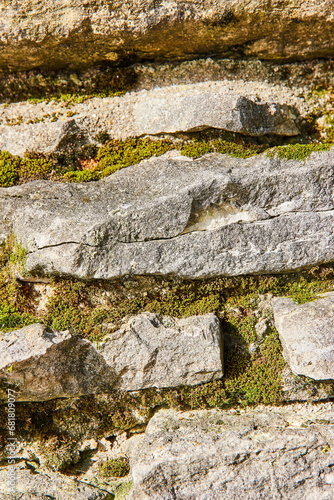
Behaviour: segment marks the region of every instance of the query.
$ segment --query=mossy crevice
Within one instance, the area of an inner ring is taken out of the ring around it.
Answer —
[[[33,308],[27,299],[25,293],[25,286],[17,280],[18,271],[23,275],[26,257],[26,251],[12,235],[7,241],[3,242],[0,246],[0,331],[5,330],[19,328],[38,321],[33,312]]]
[[[65,152],[46,155],[29,153],[23,158],[12,155],[7,152],[0,152],[0,187],[8,187],[38,179],[77,182],[85,182],[98,180],[110,175],[118,170],[154,156],[158,156],[177,148],[181,154],[189,157],[196,158],[208,153],[220,153],[239,158],[248,158],[265,152],[271,159],[276,155],[279,159],[294,160],[304,160],[313,152],[327,151],[333,146],[333,142],[305,144],[285,144],[283,139],[268,137],[257,139],[227,132],[210,130],[205,132],[188,134],[181,134],[174,137],[162,138],[142,138],[123,140],[110,140],[108,134],[101,132],[95,139],[103,144],[99,145],[86,145],[77,149],[70,149]]]

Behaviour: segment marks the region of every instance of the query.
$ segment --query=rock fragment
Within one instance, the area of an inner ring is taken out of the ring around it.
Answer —
[[[0,380],[16,388],[16,399],[24,401],[42,401],[57,398],[88,394],[110,390],[116,377],[113,371],[104,361],[89,341],[81,338],[70,335],[68,331],[62,332],[55,332],[40,324],[33,324],[22,329],[2,334],[0,338]]]
[[[132,391],[152,387],[162,388],[184,385],[194,385],[221,378],[223,374],[222,361],[222,343],[219,320],[214,314],[195,316],[179,320],[150,313],[143,313],[130,319],[126,325],[116,332],[105,337],[99,348],[100,353],[120,378],[115,385],[123,390]]]
[[[34,324],[16,331],[2,334],[0,338],[0,380],[3,392],[0,396],[6,399],[5,383],[15,387],[17,401],[42,401],[62,397],[69,397],[92,394],[109,393],[114,390],[132,391],[153,387],[173,387],[183,385],[194,385],[221,378],[223,374],[222,361],[222,342],[219,319],[213,314],[194,316],[179,320],[150,313],[143,313],[130,319],[126,325],[116,332],[107,336],[95,346],[88,340],[72,335],[68,332],[55,332],[40,324]]]
[[[286,298],[274,298],[273,302],[275,325],[277,329],[284,349],[283,354],[292,371],[296,374],[306,376],[316,380],[325,380],[334,379],[334,293],[329,293],[324,297],[314,301],[303,304],[294,303],[292,299]]]
[[[133,481],[133,489],[129,500],[205,500],[217,500],[238,499],[242,500],[286,497],[293,500],[331,499],[334,477],[332,467],[334,456],[334,409],[331,403],[317,407],[297,405],[281,408],[260,407],[240,412],[215,410],[206,411],[178,412],[171,410],[162,410],[155,414],[146,428],[145,435],[138,448],[133,450],[130,462]]]

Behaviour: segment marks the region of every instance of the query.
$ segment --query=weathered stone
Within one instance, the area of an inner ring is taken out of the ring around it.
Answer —
[[[39,67],[57,68],[62,67],[80,67],[107,61],[113,62],[121,57],[144,59],[175,59],[195,57],[201,54],[210,54],[256,56],[267,59],[298,59],[331,56],[333,51],[333,33],[332,4],[330,0],[308,0],[301,3],[295,0],[279,1],[258,0],[246,3],[239,0],[195,0],[191,2],[172,0],[164,3],[129,1],[97,2],[93,0],[59,0],[55,3],[48,0],[2,0],[0,5],[1,11],[1,26],[0,67],[4,70],[24,70]]]
[[[227,411],[213,410],[182,413],[171,410],[161,410],[151,419],[139,448],[134,447],[130,460],[133,484],[130,500],[204,500],[256,500],[282,498],[293,500],[328,500],[332,499],[334,476],[332,464],[334,459],[334,412],[333,403],[316,407],[298,405],[280,408],[262,407],[245,411]]]
[[[326,297],[310,302],[303,304],[294,303],[292,299],[286,298],[279,298],[273,299],[275,325],[278,331],[283,347],[283,354],[292,371],[297,374],[306,376],[316,380],[323,380],[334,379],[334,294],[330,293]]]
[[[56,274],[105,279],[132,274],[166,274],[190,277],[278,272],[327,262],[334,259],[333,209],[334,149],[327,153],[314,154],[304,162],[270,159],[265,155],[244,159],[231,158],[225,155],[211,154],[195,160],[169,154],[121,170],[98,182],[74,184],[39,181],[0,190],[0,238],[4,239],[13,232],[17,239],[27,250],[26,270],[41,274]]]
[[[219,319],[213,314],[195,316],[180,320],[149,313],[144,313],[130,319],[126,325],[116,332],[107,336],[94,347],[88,340],[73,336],[67,332],[55,332],[38,323],[0,336],[0,381],[15,386],[17,391],[16,399],[22,401],[41,401],[61,397],[67,397],[108,392],[117,389],[132,391],[152,387],[172,387],[182,385],[194,385],[221,378],[223,374],[222,367],[222,344]],[[6,390],[2,397],[6,399]]]
[[[26,500],[42,500],[47,498],[51,498],[55,500],[108,500],[110,496],[107,491],[103,491],[89,484],[71,479],[63,475],[53,472],[49,470],[44,473],[37,473],[25,467],[23,463],[20,463],[15,466],[16,470],[14,474],[11,472],[12,466],[0,468],[0,490],[1,500],[15,500],[19,498]],[[15,478],[14,492],[11,491],[10,478]]]
[[[184,132],[209,128],[221,129],[253,135],[275,134],[284,136],[297,135],[299,131],[294,122],[298,115],[298,108],[283,103],[283,97],[277,89],[259,88],[255,85],[238,82],[205,82],[195,84],[166,87],[159,89],[129,93],[121,97],[91,99],[84,102],[71,105],[69,113],[68,103],[52,101],[48,103],[18,103],[0,106],[0,148],[14,154],[23,155],[27,152],[51,153],[65,149],[68,145],[97,142],[96,135],[106,131],[111,138],[121,139],[165,133]],[[302,108],[302,100],[297,101],[289,94],[290,99]]]
[[[81,132],[74,120],[68,119],[57,122],[42,123],[15,125],[8,125],[0,126],[0,132],[1,136],[0,143],[0,149],[16,155],[24,156],[24,154],[29,152],[49,154],[50,153],[64,150],[70,144],[76,144],[78,145],[82,143],[82,137]]]
[[[106,391],[111,388],[116,377],[112,369],[108,366],[89,341],[81,338],[72,336],[67,332],[55,332],[39,324],[33,324],[25,328],[0,335],[0,381],[16,386],[17,392],[15,399],[25,401],[29,400],[40,401],[61,397],[66,397]]]
[[[143,313],[130,319],[126,325],[116,332],[105,337],[103,342],[99,346],[99,351],[119,377],[115,386],[124,390],[132,391],[152,387],[162,388],[183,385],[194,385],[221,378],[223,374],[222,367],[222,345],[219,320],[213,313],[202,316],[195,316],[179,320],[150,313]]]

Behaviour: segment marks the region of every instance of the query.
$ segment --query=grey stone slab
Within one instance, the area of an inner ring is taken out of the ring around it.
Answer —
[[[47,470],[43,473],[34,472],[30,469],[24,466],[24,462],[15,465],[15,474],[13,471],[13,466],[9,466],[0,468],[0,490],[1,500],[15,500],[19,499],[26,500],[42,500],[46,499],[61,500],[107,500],[111,497],[107,492],[99,489],[89,484],[69,478],[64,475]],[[14,482],[15,485],[13,491],[11,488],[10,479],[15,477]]]
[[[334,260],[334,214],[333,207],[334,151],[314,154],[304,162],[283,161],[263,155],[245,159],[232,158],[225,155],[211,154],[195,160],[169,154],[123,169],[100,181],[83,184],[74,184],[39,181],[15,187],[0,189],[0,232],[3,239],[12,233],[27,250],[26,270],[40,274],[56,274],[90,278],[108,279],[131,274],[172,275],[197,278],[221,275],[280,272],[304,267]]]
[[[132,391],[152,387],[162,388],[183,385],[194,385],[221,378],[223,374],[222,362],[223,358],[222,350],[223,340],[221,336],[219,319],[213,314],[194,316],[180,320],[151,313],[143,313],[130,319],[128,323],[122,328],[113,334],[106,336],[98,348],[100,353],[117,374],[119,378],[115,385],[123,390]]]
[[[56,101],[37,103],[26,102],[0,105],[0,149],[21,156],[28,152],[48,154],[80,146],[85,143],[97,143],[97,134],[101,132],[107,133],[110,138],[121,139],[151,135],[199,130],[210,128],[220,129],[258,136],[269,134],[288,136],[298,135],[299,130],[295,122],[303,105],[301,99],[294,105],[287,105],[284,101],[296,101],[288,90],[266,87],[259,89],[257,84],[238,82],[206,82],[171,86],[129,93],[119,97],[87,99],[82,103],[69,103]]]
[[[111,389],[116,378],[115,374],[88,340],[73,336],[67,332],[55,332],[40,324],[33,324],[22,329],[2,334],[0,338],[0,379],[2,383],[6,383],[15,388],[17,401],[40,401],[53,399],[59,397],[68,397],[106,391]],[[4,390],[3,398],[6,399],[7,394]],[[2,385],[2,390],[6,386]]]
[[[292,299],[286,298],[277,298],[273,299],[273,304],[275,324],[278,331],[284,349],[283,352],[285,358],[290,367],[295,374],[306,376],[316,380],[321,380],[334,379],[334,292],[325,297],[314,301],[303,304],[296,304]]]
[[[334,416],[332,403],[321,408],[298,405],[282,408],[260,407],[239,412],[235,410],[225,411],[218,410],[182,412],[162,410],[155,414],[147,426],[143,440],[132,450],[130,463],[134,489],[130,495],[131,500],[237,500],[258,500],[282,498],[293,500],[331,500],[333,496],[333,475]]]

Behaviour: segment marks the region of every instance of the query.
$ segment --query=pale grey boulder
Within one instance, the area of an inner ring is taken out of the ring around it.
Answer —
[[[19,499],[26,500],[43,500],[47,498],[55,500],[108,500],[110,497],[109,493],[84,482],[75,480],[61,474],[50,471],[40,472],[33,471],[22,463],[15,464],[15,474],[12,470],[14,466],[12,465],[0,468],[0,492],[1,500],[15,500]],[[13,493],[10,487],[10,478],[15,477],[15,487]]]
[[[152,313],[143,313],[132,318],[118,331],[105,337],[102,343],[98,347],[99,352],[119,377],[114,388],[131,391],[152,387],[162,388],[184,385],[194,385],[222,378],[223,373],[222,360],[222,340],[219,319],[213,314],[209,314],[181,319],[160,316]]]
[[[275,134],[289,136],[298,135],[299,131],[294,122],[298,115],[297,109],[265,98],[261,99],[261,92],[256,91],[255,84],[251,96],[245,92],[235,90],[236,85],[232,82],[228,85],[217,82],[204,82],[195,84],[181,85],[159,88],[148,91],[144,90],[136,94],[130,94],[119,100],[118,108],[114,112],[111,135],[135,136],[192,131],[213,128],[253,135]]]
[[[123,58],[152,60],[193,58],[206,54],[253,57],[278,60],[296,60],[320,57],[331,57],[333,52],[333,32],[332,5],[331,0],[306,0],[302,3],[295,0],[280,1],[256,0],[246,3],[239,0],[170,0],[162,2],[132,0],[107,2],[98,2],[94,0],[12,0],[0,2],[1,15],[0,36],[0,68],[4,71],[23,71],[41,67],[55,69],[66,67],[79,68],[108,61],[113,62]]]
[[[289,162],[261,155],[246,159],[232,158],[226,155],[212,154],[194,160],[178,155],[168,154],[121,170],[98,182],[75,184],[38,181],[15,187],[0,189],[0,234],[2,240],[13,233],[22,246],[27,249],[26,270],[35,273],[69,275],[85,278],[107,279],[132,274],[165,274],[197,278],[221,275],[280,272],[304,267],[334,260],[334,213],[333,208],[334,150],[312,155],[304,162]]]
[[[119,330],[107,336],[94,345],[89,340],[74,336],[67,332],[55,332],[40,324],[33,324],[22,329],[2,334],[0,338],[0,398],[7,399],[6,385],[16,388],[16,401],[43,401],[61,397],[70,397],[93,394],[109,393],[114,390],[132,391],[153,387],[173,387],[183,385],[194,385],[221,378],[223,374],[222,340],[219,319],[213,314],[194,316],[180,320],[169,317],[163,317],[150,313],[143,313],[132,318]]]
[[[178,85],[129,93],[119,97],[89,99],[81,103],[71,104],[61,101],[34,103],[29,102],[0,105],[0,149],[21,156],[28,152],[48,154],[85,143],[98,143],[98,133],[107,133],[110,138],[121,139],[151,135],[199,130],[210,128],[220,129],[258,136],[269,134],[288,136],[298,135],[299,131],[295,121],[303,107],[302,99],[296,102],[297,106],[285,104],[284,97],[294,103],[291,93],[279,91],[277,87],[259,89],[256,83],[245,82],[205,82],[186,85]]]
[[[53,399],[59,397],[68,397],[106,391],[111,389],[116,377],[114,372],[105,362],[88,340],[70,335],[68,331],[62,332],[55,332],[40,324],[33,324],[22,329],[2,334],[0,338],[0,381],[2,382],[3,398],[6,398],[5,383],[15,387],[17,401],[40,401]]]
[[[286,298],[277,298],[273,299],[273,306],[275,325],[283,346],[283,354],[292,371],[296,374],[306,376],[316,380],[323,380],[334,379],[334,293],[329,293],[326,297],[310,302],[303,304],[296,304],[292,299]]]
[[[15,155],[23,156],[27,153],[39,153],[48,154],[65,150],[70,145],[76,144],[78,146],[83,143],[83,135],[79,128],[73,119],[65,119],[54,122],[50,121],[46,123],[39,123],[29,124],[25,123],[13,125],[0,125],[0,149]]]
[[[333,403],[317,407],[297,405],[279,408],[261,407],[244,411],[228,410],[193,411],[184,413],[171,410],[161,410],[153,416],[146,429],[144,438],[130,453],[130,460],[133,488],[128,500],[257,500],[285,498],[292,500],[329,500],[333,499],[334,421]]]

